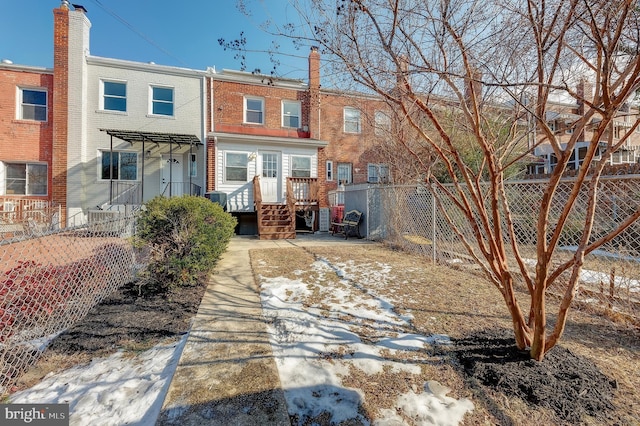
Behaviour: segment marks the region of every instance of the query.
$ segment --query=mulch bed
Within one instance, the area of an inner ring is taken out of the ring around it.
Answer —
[[[613,409],[612,402],[617,385],[615,381],[603,374],[592,361],[576,355],[561,346],[556,346],[548,352],[542,362],[532,361],[527,352],[518,350],[514,343],[513,333],[506,330],[492,330],[479,333],[460,339],[454,340],[455,347],[453,351],[465,372],[469,381],[477,381],[483,385],[505,394],[517,396],[532,405],[546,408],[554,411],[559,418],[571,424],[578,424],[584,414],[595,417],[608,425],[612,420],[607,413]]]
[[[113,352],[114,348],[126,347],[134,342],[136,346],[144,345],[153,346],[159,339],[171,337],[186,333],[189,329],[191,320],[196,314],[206,287],[204,284],[177,288],[165,295],[158,294],[144,297],[138,295],[138,289],[136,283],[130,283],[117,290],[114,294],[92,309],[84,319],[73,326],[55,339],[46,351],[64,353],[83,352],[95,356]]]

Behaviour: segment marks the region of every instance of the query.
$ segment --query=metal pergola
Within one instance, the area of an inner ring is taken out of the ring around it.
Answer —
[[[133,144],[138,142],[142,143],[141,195],[144,200],[144,167],[146,158],[145,154],[146,150],[145,143],[151,143],[157,146],[161,144],[169,144],[169,154],[170,158],[169,171],[169,181],[172,182],[173,152],[173,148],[174,144],[180,147],[188,144],[190,148],[189,153],[192,154],[194,145],[197,148],[203,144],[197,136],[188,134],[167,133],[127,130],[111,129],[98,129],[107,133],[110,137],[110,152],[113,156],[113,139],[114,137]],[[110,202],[112,201],[113,181],[113,173],[110,173],[110,192],[109,196]],[[192,184],[191,177],[191,173],[189,173],[189,184]],[[171,196],[171,183],[169,186],[169,196]]]

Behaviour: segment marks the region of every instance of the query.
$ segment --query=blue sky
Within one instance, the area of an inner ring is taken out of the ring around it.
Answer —
[[[274,38],[260,30],[259,26],[269,19],[281,22],[297,22],[297,15],[287,0],[243,0],[253,15],[248,18],[236,8],[236,0],[194,0],[190,1],[150,0],[69,0],[73,4],[80,4],[88,10],[87,16],[92,23],[90,41],[91,55],[176,66],[205,70],[207,66],[240,70],[241,62],[234,58],[234,52],[224,51],[218,42],[218,38],[236,39],[243,30],[247,38],[247,49],[262,51],[270,49]],[[61,5],[61,0],[22,0],[10,2],[2,0],[3,11],[0,15],[0,58],[12,60],[14,64],[51,67],[53,62],[53,10]],[[281,51],[287,54],[278,56],[280,63],[277,70],[278,76],[306,79],[308,48],[295,49],[291,40],[277,40]],[[259,67],[263,73],[269,73],[273,67],[268,55],[249,52],[246,60],[247,72]]]

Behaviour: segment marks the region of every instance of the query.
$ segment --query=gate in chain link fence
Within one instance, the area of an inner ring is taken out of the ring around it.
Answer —
[[[473,264],[473,260],[443,213],[444,212],[477,251],[471,227],[467,220],[455,207],[451,201],[441,196],[442,205],[438,206],[436,198],[429,188],[421,186],[390,186],[366,185],[347,188],[345,209],[356,208],[365,212],[366,235],[371,239],[383,240],[402,249],[423,255],[435,261],[451,264]],[[637,323],[640,321],[640,222],[636,221],[620,235],[597,250],[586,256],[580,277],[580,287],[575,301],[604,309],[631,319]],[[590,241],[597,239],[616,227],[631,213],[640,208],[640,176],[603,176],[599,185],[594,227]],[[510,182],[506,186],[506,194],[512,214],[514,230],[519,250],[526,263],[534,269],[536,256],[536,222],[543,191],[548,182],[541,180]],[[561,232],[556,262],[562,262],[574,254],[581,236],[587,207],[587,186],[580,191],[578,200]],[[565,179],[561,183],[552,202],[550,228],[555,226],[572,188],[571,179]],[[562,297],[562,285],[550,288]]]
[[[5,393],[20,375],[36,362],[50,340],[86,315],[90,309],[122,285],[132,281],[137,267],[136,256],[131,240],[135,226],[135,216],[122,214],[105,219],[93,220],[87,225],[59,230],[44,230],[19,233],[14,230],[0,233],[0,341],[0,394]]]

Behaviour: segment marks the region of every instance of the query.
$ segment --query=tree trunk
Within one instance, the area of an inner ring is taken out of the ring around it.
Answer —
[[[531,358],[537,361],[542,361],[543,358],[546,351],[546,319],[545,292],[545,285],[541,283],[537,283],[532,296],[532,308],[534,316],[533,341],[530,351]]]
[[[504,287],[503,296],[512,318],[512,322],[517,348],[521,350],[528,348],[531,344],[530,328],[528,327],[527,323],[513,292],[513,281],[510,276],[502,279]]]

